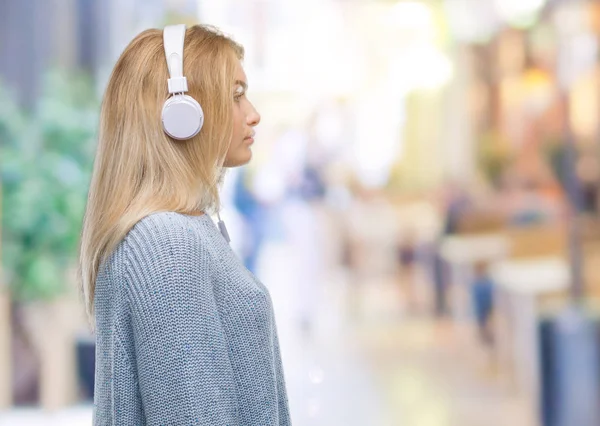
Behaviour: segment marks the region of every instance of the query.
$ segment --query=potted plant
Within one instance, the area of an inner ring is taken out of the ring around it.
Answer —
[[[2,263],[12,302],[14,334],[41,346],[44,340],[31,335],[35,330],[45,326],[44,322],[63,321],[54,326],[65,325],[60,313],[65,309],[64,301],[74,295],[73,269],[77,259],[78,243],[93,160],[98,104],[91,79],[85,75],[68,75],[54,71],[46,76],[43,93],[33,111],[23,111],[11,102],[6,91],[0,91],[0,175],[2,186]],[[43,376],[43,361],[40,365]]]

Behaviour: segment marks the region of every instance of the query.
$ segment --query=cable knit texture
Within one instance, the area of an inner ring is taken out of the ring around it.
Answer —
[[[190,216],[172,212],[158,212],[145,217],[134,226],[99,270],[95,293],[96,329],[96,365],[93,425],[98,426],[162,426],[291,425],[287,395],[271,298],[267,288],[246,269],[224,239],[209,215]]]

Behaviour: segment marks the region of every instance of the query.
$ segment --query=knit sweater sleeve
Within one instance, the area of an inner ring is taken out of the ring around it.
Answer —
[[[128,250],[127,285],[134,345],[135,365],[146,425],[203,425],[239,425],[235,383],[226,340],[217,309],[217,302],[214,295],[209,252],[198,238],[181,226],[149,221],[143,226],[139,226],[129,240]]]

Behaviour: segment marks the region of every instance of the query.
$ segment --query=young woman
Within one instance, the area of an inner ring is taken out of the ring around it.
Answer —
[[[244,49],[212,27],[179,25],[141,32],[122,53],[113,71],[102,104],[98,146],[83,226],[80,253],[81,286],[87,314],[96,337],[96,374],[94,400],[94,426],[161,425],[290,425],[290,416],[272,302],[268,290],[243,265],[229,247],[226,229],[216,226],[208,214],[219,211],[218,188],[226,168],[244,165],[251,160],[254,129],[261,118],[246,96],[247,80],[241,64]]]

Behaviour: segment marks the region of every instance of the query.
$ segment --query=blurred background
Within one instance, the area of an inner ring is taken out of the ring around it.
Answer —
[[[0,426],[92,424],[95,338],[88,332],[75,284],[77,246],[94,156],[100,99],[113,66],[127,43],[143,29],[174,23],[215,24],[245,46],[249,96],[262,115],[251,164],[229,172],[221,195],[234,250],[271,291],[275,307],[292,416],[295,425],[394,426],[600,426],[600,269],[599,185],[600,181],[600,1],[579,0],[0,0],[0,179],[2,273],[0,280]]]

